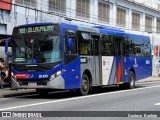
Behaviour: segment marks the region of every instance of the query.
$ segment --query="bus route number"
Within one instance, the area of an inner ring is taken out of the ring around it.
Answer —
[[[39,75],[39,78],[48,78],[48,75]]]

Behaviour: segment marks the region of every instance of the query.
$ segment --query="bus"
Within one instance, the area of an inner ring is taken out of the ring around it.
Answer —
[[[151,76],[152,68],[152,60],[150,46],[150,40],[148,36],[139,35],[126,33],[125,31],[117,29],[104,27],[105,26],[79,26],[71,24],[65,23],[56,23],[46,22],[44,23],[37,23],[21,25],[13,29],[13,33],[11,38],[6,40],[6,53],[11,56],[12,54],[11,73],[11,89],[35,89],[39,95],[45,95],[49,92],[53,90],[74,90],[78,91],[82,95],[87,95],[91,91],[93,86],[104,86],[117,85],[122,86],[128,88],[135,88],[135,81]],[[8,43],[12,44],[12,53],[7,51]]]

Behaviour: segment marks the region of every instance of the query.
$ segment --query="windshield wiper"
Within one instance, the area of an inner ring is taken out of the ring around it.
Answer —
[[[40,40],[44,41],[49,35],[50,34],[47,34]]]

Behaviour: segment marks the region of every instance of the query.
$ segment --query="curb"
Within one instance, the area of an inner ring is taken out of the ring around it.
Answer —
[[[144,80],[138,80],[140,81],[136,81],[136,83],[148,83],[151,82],[149,83],[156,82],[160,82],[160,80],[146,80],[142,81]]]

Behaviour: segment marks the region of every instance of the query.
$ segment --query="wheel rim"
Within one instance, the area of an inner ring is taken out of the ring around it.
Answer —
[[[132,75],[130,78],[130,84],[132,88],[134,85],[134,77]]]
[[[82,86],[82,89],[85,93],[88,89],[88,84],[87,80],[83,78],[81,88]]]

